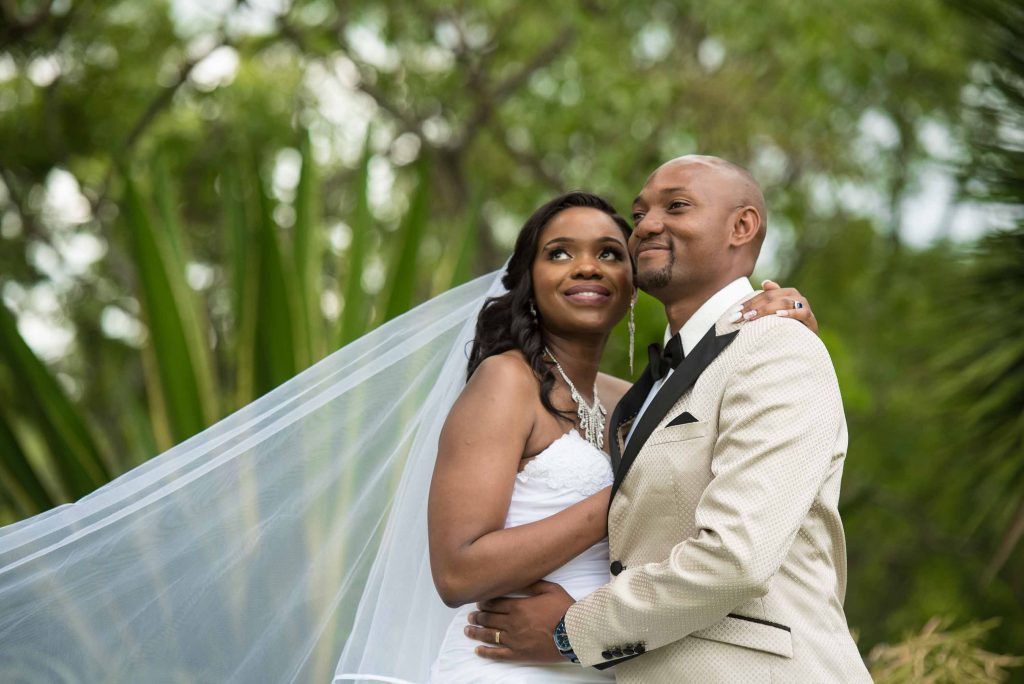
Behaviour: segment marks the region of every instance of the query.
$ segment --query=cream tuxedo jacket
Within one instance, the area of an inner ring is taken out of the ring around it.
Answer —
[[[850,635],[843,609],[846,580],[845,539],[837,507],[848,435],[838,386],[831,360],[819,339],[801,324],[774,315],[739,326],[720,320],[674,371],[642,416],[627,446],[622,442],[654,382],[649,369],[620,403],[613,416],[612,459],[616,474],[608,520],[612,581],[569,609],[565,621],[570,642],[583,665],[615,665],[616,680],[622,683],[823,683],[872,681]]]

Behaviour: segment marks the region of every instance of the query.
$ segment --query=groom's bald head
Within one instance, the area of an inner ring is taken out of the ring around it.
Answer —
[[[759,184],[750,172],[745,168],[728,160],[713,155],[684,155],[665,162],[648,177],[648,184],[656,174],[665,169],[690,166],[701,168],[704,173],[714,178],[714,182],[718,184],[723,192],[723,199],[735,208],[749,206],[755,209],[760,219],[752,255],[751,270],[760,250],[767,232],[767,214],[765,198]]]

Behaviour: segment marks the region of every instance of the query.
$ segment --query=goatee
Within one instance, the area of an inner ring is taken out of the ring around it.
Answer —
[[[671,281],[672,270],[674,265],[674,254],[670,250],[668,262],[661,268],[642,270],[638,269],[636,278],[638,287],[643,290],[648,292],[666,287]]]

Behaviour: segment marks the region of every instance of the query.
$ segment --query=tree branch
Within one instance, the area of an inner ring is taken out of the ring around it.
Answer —
[[[0,15],[4,19],[3,24],[7,27],[0,42],[0,47],[4,47],[17,42],[25,38],[43,25],[50,16],[53,0],[46,0],[33,15],[25,19],[19,19],[17,15],[17,8],[12,0],[0,0]]]
[[[40,233],[37,224],[27,206],[27,199],[18,184],[18,180],[12,170],[0,165],[0,178],[6,187],[10,201],[10,205],[14,208],[21,221],[23,229],[28,235],[39,237]]]
[[[492,131],[498,145],[518,164],[526,168],[538,179],[554,192],[562,192],[564,188],[563,180],[551,174],[545,169],[541,160],[533,154],[516,149],[509,143],[503,130]]]
[[[469,119],[458,142],[454,146],[461,149],[468,145],[482,127],[493,115],[497,108],[523,86],[533,74],[555,61],[575,40],[575,29],[571,26],[565,26],[555,38],[518,71],[504,80],[490,93],[482,93],[474,113]]]
[[[169,106],[178,90],[185,84],[196,65],[205,59],[217,49],[229,45],[230,41],[221,34],[221,39],[214,47],[199,58],[187,60],[181,66],[176,80],[157,95],[138,119],[118,151],[120,155],[127,154],[144,132],[164,109]]]
[[[389,99],[384,92],[372,84],[372,80],[368,73],[369,67],[354,57],[350,46],[344,36],[344,21],[340,19],[331,30],[337,41],[338,47],[356,68],[359,74],[359,81],[357,88],[373,99],[380,108],[384,110],[400,123],[405,132],[412,132],[422,137],[421,123],[415,115],[401,107]],[[277,22],[281,34],[300,50],[303,54],[316,54],[309,46],[304,35],[293,25],[288,22],[286,15],[279,15]]]
[[[1009,559],[1013,551],[1017,546],[1024,535],[1024,499],[1022,499],[1005,534],[995,554],[988,565],[983,575],[982,582],[983,586],[988,586]]]
[[[159,92],[139,117],[120,146],[111,154],[112,158],[103,181],[98,189],[95,200],[90,202],[95,215],[101,204],[105,201],[118,160],[127,157],[137,142],[158,117],[160,113],[170,105],[174,96],[187,81],[189,76],[197,65],[216,50],[231,43],[221,31],[220,38],[216,45],[199,58],[186,60],[179,69],[178,75],[174,82]]]

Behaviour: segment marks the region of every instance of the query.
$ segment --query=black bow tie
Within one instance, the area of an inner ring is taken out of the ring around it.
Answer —
[[[648,349],[651,372],[655,381],[662,379],[670,369],[675,369],[684,358],[682,343],[679,335],[673,335],[663,351],[658,343],[651,344]]]

